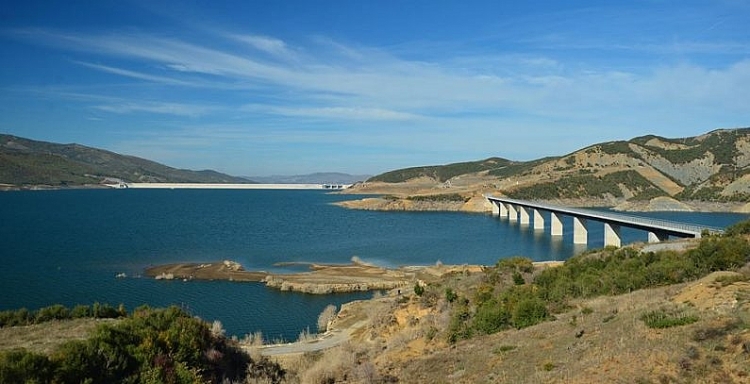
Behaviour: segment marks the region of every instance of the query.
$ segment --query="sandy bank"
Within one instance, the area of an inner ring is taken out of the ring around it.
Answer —
[[[160,280],[171,280],[175,279],[186,280],[223,280],[245,282],[260,282],[268,276],[268,273],[261,271],[247,271],[238,263],[226,260],[208,263],[182,263],[168,264],[150,267],[145,270],[145,275]]]
[[[147,276],[162,280],[224,280],[242,282],[264,282],[266,286],[284,291],[291,291],[318,294],[380,290],[388,290],[413,286],[418,281],[429,282],[449,273],[464,272],[481,272],[482,266],[413,266],[394,269],[383,268],[356,261],[350,264],[335,265],[325,264],[310,264],[310,271],[290,274],[273,274],[262,271],[247,271],[239,264],[228,260],[209,263],[182,263],[162,265],[148,268],[145,272]]]

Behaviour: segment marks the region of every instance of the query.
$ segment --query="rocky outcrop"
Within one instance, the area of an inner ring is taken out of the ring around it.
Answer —
[[[695,209],[684,203],[668,197],[658,197],[647,201],[637,201],[633,202],[629,201],[619,204],[612,209],[619,211],[629,211],[652,212],[664,211],[683,212],[689,212]]]
[[[654,168],[685,185],[690,185],[704,181],[720,170],[721,165],[714,163],[715,158],[713,154],[709,152],[705,153],[704,156],[682,164],[676,164],[644,147],[634,144],[630,144],[630,148],[639,155]]]

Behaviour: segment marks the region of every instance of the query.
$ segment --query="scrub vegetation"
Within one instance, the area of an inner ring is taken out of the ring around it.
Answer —
[[[531,186],[506,192],[508,196],[513,198],[531,200],[548,199],[593,197],[600,198],[609,196],[617,198],[625,197],[620,186],[625,186],[636,194],[634,200],[647,200],[666,194],[636,171],[628,170],[608,174],[603,176],[585,175],[572,176],[553,182],[540,183]]]
[[[397,183],[421,177],[430,177],[442,182],[459,175],[484,171],[491,170],[503,167],[511,163],[509,160],[495,157],[479,161],[455,163],[441,166],[428,166],[407,168],[389,172],[370,178],[367,182],[375,182],[377,181],[391,183]]]
[[[21,349],[0,352],[0,382],[5,383],[195,383],[231,381],[242,382],[250,378],[261,378],[270,383],[280,383],[286,373],[279,365],[264,358],[252,359],[214,327],[203,321],[190,315],[176,306],[158,310],[142,306],[118,322],[100,324],[88,339],[70,341],[61,345],[49,354],[40,354]]]
[[[608,295],[618,295],[642,289],[691,281],[715,271],[734,271],[750,262],[750,245],[744,236],[750,232],[748,221],[728,228],[727,235],[703,237],[697,247],[681,253],[674,251],[640,252],[632,248],[618,248],[610,247],[573,257],[560,266],[533,273],[530,260],[519,258],[501,260],[493,267],[487,269],[484,280],[477,286],[473,294],[459,298],[451,316],[450,326],[447,332],[447,339],[452,342],[479,334],[490,334],[510,328],[524,328],[554,318],[554,314],[568,311],[570,300]],[[686,315],[657,311],[643,316],[652,327],[665,327],[693,322],[693,317]]]

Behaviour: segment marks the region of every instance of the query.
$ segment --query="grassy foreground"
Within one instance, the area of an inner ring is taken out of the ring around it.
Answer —
[[[98,324],[87,339],[67,341],[45,354],[22,349],[15,349],[0,353],[0,383],[198,383],[243,382],[247,380],[260,378],[270,383],[280,383],[284,376],[284,369],[264,358],[252,359],[233,342],[225,337],[220,326],[211,326],[176,307],[157,309],[143,307],[119,319]],[[50,319],[50,331],[61,321]]]

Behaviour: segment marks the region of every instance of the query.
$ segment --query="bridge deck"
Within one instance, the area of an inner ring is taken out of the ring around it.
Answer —
[[[674,236],[685,237],[700,237],[703,231],[707,230],[711,233],[722,233],[723,229],[714,227],[710,227],[691,224],[667,220],[656,219],[632,215],[586,209],[565,207],[557,206],[535,202],[490,196],[485,196],[488,200],[552,212],[587,219],[649,231],[655,230],[659,230]]]

